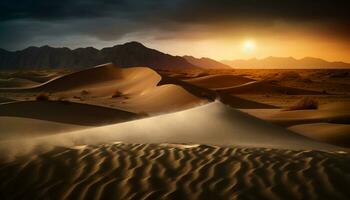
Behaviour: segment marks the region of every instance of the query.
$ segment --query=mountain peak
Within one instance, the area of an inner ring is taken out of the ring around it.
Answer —
[[[141,43],[137,41],[130,41],[132,42],[127,42],[123,44],[119,45],[115,45],[118,46],[125,46],[132,47],[136,47],[141,48],[139,47],[146,48],[146,46],[145,46]]]
[[[210,58],[204,57],[200,58],[196,58],[192,56],[191,56],[186,55],[182,57],[188,62],[196,66],[198,66],[202,68],[211,69],[231,69],[231,67],[222,63],[217,61]]]
[[[20,51],[10,52],[0,51],[0,68],[29,68],[52,67],[58,68],[59,67],[76,67],[81,68],[95,66],[101,64],[112,62],[117,65],[123,67],[143,66],[155,69],[167,70],[172,69],[184,69],[188,70],[199,69],[196,65],[192,64],[184,59],[184,58],[163,53],[154,49],[149,48],[140,43],[141,42],[132,41],[123,44],[105,48],[99,50],[92,47],[80,48],[72,50],[65,47],[55,48],[47,45],[39,47],[30,47]]]

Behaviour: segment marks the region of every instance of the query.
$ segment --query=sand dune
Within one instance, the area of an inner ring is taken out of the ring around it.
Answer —
[[[50,121],[33,119],[28,118],[12,117],[0,117],[0,140],[15,139],[22,138],[29,138],[35,136],[40,136],[54,134],[64,133],[72,131],[84,129],[92,127],[88,126],[84,126],[71,124],[54,122]]]
[[[350,148],[350,125],[348,124],[342,124],[322,123],[314,123],[310,124],[304,124],[292,126],[288,128],[288,129],[303,135],[319,141]]]
[[[157,85],[161,80],[161,76],[152,69],[144,67],[120,68],[112,64],[106,64],[92,68],[73,73],[59,77],[35,87],[11,89],[0,89],[0,92],[48,93],[52,99],[67,99],[70,101],[84,101],[87,103],[97,105],[111,105],[116,108],[138,113],[142,112],[146,112],[151,115],[186,109],[193,105],[200,104],[202,100],[184,90],[179,86],[171,84],[160,86]]]
[[[257,117],[280,125],[287,126],[291,126],[300,124],[313,123],[326,122],[324,123],[332,122],[330,123],[350,124],[350,103],[346,102],[341,103],[340,101],[336,103],[332,103],[324,105],[321,105],[319,109],[315,110],[300,110],[286,111],[278,109],[273,110],[269,109],[270,110],[260,109],[247,109],[243,111]]]
[[[316,142],[307,138],[288,131],[284,129],[234,109],[219,102],[215,102],[183,111],[119,124],[68,133],[66,137],[80,137],[82,143],[89,144],[92,142],[121,141],[129,143],[189,143],[219,145],[235,145],[242,146],[283,148],[294,149],[302,149],[333,150],[339,148]]]
[[[36,85],[39,83],[30,80],[19,78],[11,78],[7,79],[0,79],[0,88],[5,88],[22,87],[27,87]]]
[[[207,103],[207,100],[201,100],[188,92],[181,87],[171,84],[166,84],[168,85],[163,85],[155,87],[151,92],[145,92],[138,95],[134,96],[126,101],[125,101],[117,105],[119,107],[132,112],[142,113],[146,113],[150,115],[155,115],[177,111],[186,109],[202,104]]]
[[[234,146],[253,147],[312,150],[347,151],[347,149],[318,142],[299,135],[292,132],[231,108],[218,102],[216,102],[179,112],[132,121],[106,126],[65,133],[33,138],[29,140],[20,138],[13,140],[8,140],[0,143],[0,155],[3,159],[10,160],[22,155],[26,155],[35,154],[49,150],[57,146],[87,145],[92,144],[102,144],[107,142],[120,141],[128,143],[176,143],[203,144],[223,146]]]
[[[3,103],[15,101],[15,100],[3,97],[0,97],[0,103]]]
[[[8,103],[0,105],[0,116],[29,118],[64,123],[80,125],[93,126],[127,121],[135,119],[139,117],[137,114],[125,111],[98,106],[76,103],[72,102],[56,101],[17,101],[19,102]]]
[[[105,145],[70,148],[58,148],[39,156],[0,165],[0,194],[2,198],[9,199],[166,199],[325,199],[348,199],[350,195],[348,188],[350,180],[346,174],[350,174],[350,154],[330,153],[315,151],[302,151],[280,150],[257,148],[239,148],[219,147],[200,145],[196,146],[168,145],[114,144]]]
[[[217,88],[216,91],[233,94],[278,94],[297,95],[318,95],[322,94],[322,92],[309,90],[302,89],[289,87],[279,86],[279,85],[264,81],[254,81],[247,83],[237,86],[222,88]]]
[[[25,89],[20,88],[14,91],[19,92],[19,91],[26,92],[35,92],[39,91],[50,92],[58,92],[75,90],[91,88],[105,86],[110,86],[113,82],[115,90],[121,88],[129,88],[128,86],[135,84],[135,81],[139,81],[143,80],[143,84],[139,83],[137,89],[142,90],[156,85],[160,80],[160,76],[154,71],[148,68],[133,68],[123,69],[116,66],[110,63],[101,65],[55,78],[38,86]]]
[[[230,87],[239,85],[247,83],[253,81],[252,79],[246,78],[241,76],[233,75],[211,75],[207,76],[199,77],[197,78],[187,79],[186,82],[202,87],[211,89],[220,88]]]
[[[246,99],[241,98],[227,93],[219,92],[198,86],[191,83],[176,78],[163,75],[161,80],[160,85],[165,84],[175,84],[180,86],[186,90],[190,93],[200,98],[204,98],[212,101],[216,99],[219,99],[224,103],[234,108],[249,109],[275,108],[277,107],[257,102]]]

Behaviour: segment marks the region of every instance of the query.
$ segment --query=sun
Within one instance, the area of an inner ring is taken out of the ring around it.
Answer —
[[[251,51],[255,50],[256,46],[256,45],[254,40],[245,40],[243,43],[243,50],[247,52],[251,52]]]

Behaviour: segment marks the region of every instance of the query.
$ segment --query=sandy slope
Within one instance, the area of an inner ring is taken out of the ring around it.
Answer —
[[[267,110],[263,109],[247,109],[243,111],[257,117],[280,125],[287,126],[310,123],[327,122],[339,123],[348,124],[350,123],[350,103],[346,102],[335,102],[337,103],[332,103],[324,105],[321,105],[319,109],[315,110],[304,110],[286,111],[278,109],[271,110],[271,109]]]
[[[207,88],[201,87],[185,81],[173,77],[165,76],[167,75],[162,75],[162,79],[159,84],[161,85],[164,84],[175,84],[180,86],[186,90],[190,93],[200,98],[204,98],[210,100],[220,99],[222,102],[234,108],[249,109],[260,109],[264,108],[268,109],[277,107],[257,102],[246,99],[241,98],[227,93],[215,91]]]
[[[19,101],[17,102],[0,104],[0,116],[6,116],[27,118],[44,120],[49,121],[57,122],[80,125],[93,126],[127,121],[139,118],[137,114],[121,110],[114,109],[98,106],[71,102],[57,101]]]
[[[246,78],[241,76],[233,75],[210,75],[201,77],[196,78],[188,79],[185,81],[190,83],[201,87],[213,89],[218,88],[230,87],[239,85],[247,83],[253,81],[252,79]]]
[[[326,150],[333,151],[338,150],[347,151],[347,149],[317,142],[284,129],[231,108],[218,102],[216,102],[179,112],[137,120],[106,126],[65,133],[33,138],[29,140],[21,138],[0,142],[0,156],[5,159],[10,160],[18,156],[34,153],[44,152],[58,146],[65,146],[93,144],[102,144],[107,142],[120,141],[128,143],[184,143],[205,144],[225,146],[264,147],[264,148],[301,149]]]
[[[186,109],[202,104],[207,103],[207,100],[201,100],[188,92],[184,89],[176,85],[169,84],[163,85],[153,88],[151,92],[145,92],[134,96],[129,99],[116,105],[119,107],[132,112],[141,113],[146,113],[150,115],[155,115],[177,111]]]
[[[288,128],[288,129],[303,135],[314,139],[320,141],[328,143],[346,147],[350,148],[350,125],[348,124],[343,124],[321,123],[313,123],[311,124],[304,124],[292,126]]]
[[[202,102],[202,100],[191,94],[179,86],[171,84],[160,86],[157,85],[161,80],[161,76],[152,69],[144,67],[136,67],[123,69],[111,64],[105,64],[59,77],[35,87],[15,89],[0,89],[0,92],[27,93],[48,93],[51,99],[66,99],[70,101],[83,101],[90,104],[107,106],[111,105],[119,109],[137,113],[146,112],[151,115],[185,109]]]
[[[8,99],[10,98],[0,97],[0,103],[3,103],[15,101],[16,100]]]
[[[68,133],[66,137],[80,137],[83,143],[88,144],[109,141],[121,141],[131,143],[192,143],[220,145],[231,145],[261,147],[288,148],[289,149],[315,149],[319,150],[324,149],[334,150],[339,148],[316,142],[288,131],[284,129],[261,120],[231,108],[219,102],[216,102],[179,112],[138,120],[124,123]]]
[[[58,148],[39,156],[0,165],[0,196],[5,199],[148,199],[349,199],[350,195],[348,188],[350,183],[349,174],[350,159],[349,154],[330,153],[314,151],[302,151],[280,150],[257,148],[236,148],[207,146],[201,145],[192,147],[176,145],[107,144],[109,145],[91,146],[79,148]]]
[[[0,117],[0,140],[23,138],[35,136],[39,136],[46,135],[63,133],[71,131],[80,130],[86,128],[92,128],[89,126],[84,126],[71,124],[54,122],[43,120],[15,117]]]
[[[2,88],[9,87],[7,88],[16,87],[28,87],[33,86],[38,84],[39,83],[30,80],[19,78],[9,78],[7,79],[0,79],[0,88]]]
[[[281,86],[264,81],[251,81],[253,82],[246,83],[241,85],[229,87],[220,88],[216,88],[216,91],[228,93],[233,94],[277,94],[298,95],[319,95],[323,93],[321,92],[296,88],[288,87]]]

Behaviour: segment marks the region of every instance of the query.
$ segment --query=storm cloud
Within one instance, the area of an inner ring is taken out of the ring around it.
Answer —
[[[214,34],[219,31],[232,33],[238,29],[254,27],[261,30],[272,28],[278,23],[290,24],[294,26],[312,29],[321,34],[341,40],[346,40],[350,32],[350,1],[342,0],[320,0],[316,1],[294,0],[172,0],[147,0],[143,1],[135,0],[63,0],[59,1],[29,0],[2,0],[0,4],[0,48],[15,50],[30,45],[44,44],[46,42],[61,44],[63,43],[58,41],[74,42],[79,46],[79,40],[114,41],[118,40],[129,35],[135,35],[141,37],[152,37],[156,39],[187,38],[187,37]]]

